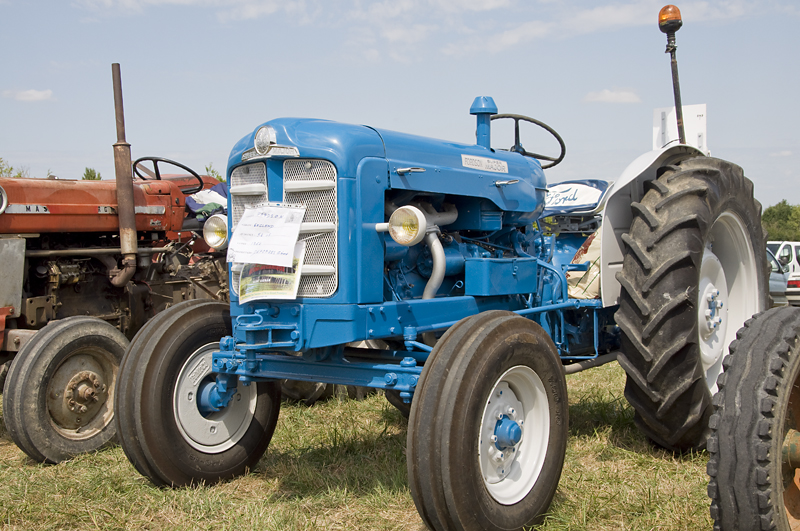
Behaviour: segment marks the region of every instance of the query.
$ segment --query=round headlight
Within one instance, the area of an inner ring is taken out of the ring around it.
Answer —
[[[265,155],[276,142],[276,135],[274,129],[269,126],[261,126],[256,133],[254,141],[254,146],[257,152],[261,155]]]
[[[389,222],[389,233],[393,240],[401,245],[408,246],[412,246],[422,241],[425,235],[427,227],[426,219],[422,211],[415,207],[407,205],[395,210],[390,217]]]
[[[215,214],[206,221],[203,227],[203,237],[207,245],[217,250],[222,250],[226,248],[228,244],[228,235],[227,216],[223,214]]]

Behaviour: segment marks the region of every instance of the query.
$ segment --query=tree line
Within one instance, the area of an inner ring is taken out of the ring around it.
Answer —
[[[7,161],[0,157],[0,178],[30,178],[30,170],[26,167],[13,167]],[[225,176],[214,168],[212,162],[205,166],[206,174],[216,179],[221,182],[225,182]],[[81,180],[102,180],[101,174],[92,168],[86,167]],[[48,168],[45,179],[58,179],[58,177],[52,173]]]
[[[764,210],[762,214],[762,225],[768,235],[768,240],[773,241],[800,241],[800,205],[791,205],[785,199],[777,204],[769,207]]]

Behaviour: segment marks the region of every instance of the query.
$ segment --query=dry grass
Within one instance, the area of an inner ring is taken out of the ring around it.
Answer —
[[[175,490],[155,489],[131,467],[119,447],[53,466],[34,465],[13,444],[0,423],[0,469],[4,488],[0,490],[0,528],[12,530],[77,529],[257,529],[283,531],[320,529],[411,530],[424,529],[408,490],[404,457],[406,421],[378,394],[361,402],[332,400],[309,408],[285,403],[271,448],[251,474],[218,486]],[[705,493],[705,455],[677,456],[652,448],[633,426],[632,412],[622,396],[624,373],[614,364],[569,377],[571,424],[566,463],[555,500],[542,530],[679,530],[711,528]]]

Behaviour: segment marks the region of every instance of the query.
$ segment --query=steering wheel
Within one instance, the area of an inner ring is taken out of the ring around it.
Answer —
[[[549,161],[551,164],[542,165],[542,169],[550,168],[558,164],[564,159],[566,152],[566,147],[564,141],[554,129],[542,122],[533,118],[522,115],[514,114],[498,114],[491,116],[491,120],[504,119],[514,119],[515,143],[510,149],[510,151],[522,154],[524,156],[531,157],[540,160]],[[532,123],[544,129],[552,135],[558,142],[561,150],[559,156],[555,158],[548,156],[526,151],[522,146],[520,142],[519,125],[520,120]]]
[[[197,187],[189,189],[183,190],[184,195],[189,195],[201,191],[204,186],[204,181],[197,172],[186,166],[173,160],[159,157],[142,157],[133,162],[133,171],[136,176],[143,180],[153,179],[157,180],[161,180],[161,175],[158,164],[163,163],[175,166],[187,171],[191,175],[196,178],[199,183]],[[144,162],[152,162],[155,170],[151,171],[140,163]],[[147,176],[146,178],[141,172],[145,173]]]

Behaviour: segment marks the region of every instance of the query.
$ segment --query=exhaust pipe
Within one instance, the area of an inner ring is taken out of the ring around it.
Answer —
[[[109,275],[111,284],[117,287],[124,287],[135,273],[137,266],[137,252],[138,248],[133,195],[132,168],[130,144],[126,142],[120,67],[119,63],[113,63],[112,71],[116,121],[117,141],[114,145],[114,154],[117,202],[117,212],[119,223],[119,231],[121,252],[123,256],[122,269],[110,270]]]

